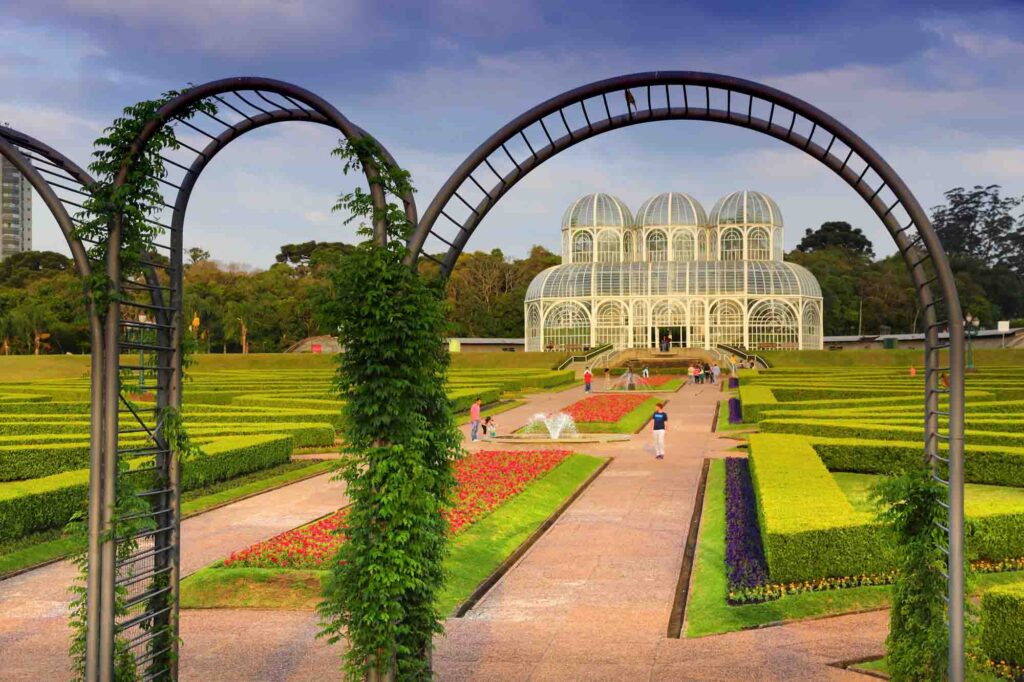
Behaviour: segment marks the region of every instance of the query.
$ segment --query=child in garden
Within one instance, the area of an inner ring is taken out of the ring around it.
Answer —
[[[587,367],[583,374],[583,379],[586,393],[591,392],[593,375],[589,367]]]
[[[497,436],[496,429],[496,423],[493,418],[493,417],[489,416],[484,419],[483,424],[483,434],[486,438],[488,436],[493,437]]]
[[[662,403],[657,403],[655,411],[652,418],[653,422],[653,431],[656,455],[656,459],[664,459],[665,447],[665,433],[667,429],[667,413],[664,412]]]

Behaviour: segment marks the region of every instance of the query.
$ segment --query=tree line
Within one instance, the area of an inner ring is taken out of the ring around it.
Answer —
[[[335,333],[332,317],[323,310],[333,298],[331,270],[340,267],[352,247],[339,242],[309,242],[283,245],[271,268],[261,270],[212,260],[209,253],[199,248],[190,249],[183,277],[185,325],[193,329],[200,350],[210,352],[279,352],[309,336]],[[944,203],[932,209],[932,221],[951,260],[964,309],[990,329],[1001,319],[1024,327],[1024,197],[1005,197],[997,185],[949,189]],[[873,245],[861,230],[843,221],[831,221],[807,232],[786,259],[808,268],[819,280],[824,298],[824,327],[827,335],[871,334],[921,331],[922,321],[909,275],[899,255],[876,258]],[[28,252],[13,255],[0,262],[0,353],[83,353],[89,350],[88,328],[81,283],[69,258],[53,252]],[[499,249],[466,253],[458,260],[448,283],[449,335],[462,337],[521,337],[523,333],[523,302],[529,282],[544,269],[560,262],[560,257],[541,246],[533,246],[526,258],[509,258]],[[423,276],[435,276],[438,267],[429,261],[420,266]]]

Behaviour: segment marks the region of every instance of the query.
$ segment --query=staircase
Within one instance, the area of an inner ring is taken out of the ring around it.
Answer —
[[[649,348],[620,350],[614,357],[610,358],[608,366],[612,368],[645,365],[651,369],[684,369],[696,362],[711,364],[716,361],[708,351],[698,348],[674,348],[667,352]]]

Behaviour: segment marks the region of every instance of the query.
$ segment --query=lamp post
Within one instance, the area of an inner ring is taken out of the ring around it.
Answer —
[[[965,317],[964,322],[964,326],[967,338],[967,360],[966,367],[969,371],[974,369],[973,346],[972,342],[979,332],[980,320],[968,312]]]

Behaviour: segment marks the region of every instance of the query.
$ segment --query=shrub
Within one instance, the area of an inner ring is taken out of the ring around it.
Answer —
[[[1024,665],[1024,581],[990,588],[982,595],[981,610],[982,647],[987,656],[996,661],[1005,661],[1018,666]]]
[[[89,474],[88,469],[78,469],[27,481],[0,483],[0,538],[13,539],[30,533],[63,526],[85,506]],[[203,456],[182,464],[182,490],[187,490],[280,464],[288,461],[292,448],[293,439],[290,435],[266,435],[227,437],[205,447]],[[136,466],[149,464],[147,457],[135,461]]]
[[[751,385],[745,383],[739,387],[739,395],[744,418],[749,422],[757,422],[761,411],[767,407],[776,405],[778,401],[771,389],[766,387],[755,384]]]
[[[758,517],[771,579],[776,582],[797,581],[821,577],[834,577],[886,572],[892,567],[893,559],[891,551],[881,536],[881,529],[868,514],[856,512],[821,460],[806,441],[764,434],[752,434],[750,438],[750,465],[758,502]]]

